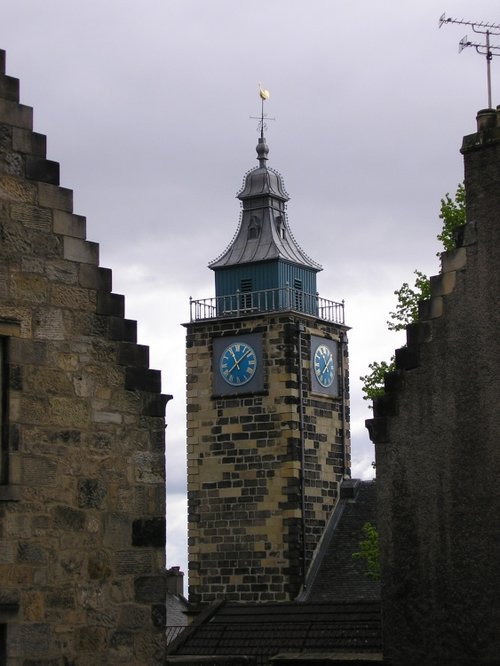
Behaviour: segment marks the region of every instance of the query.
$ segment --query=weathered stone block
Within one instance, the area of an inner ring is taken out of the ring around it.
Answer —
[[[2,152],[0,155],[0,171],[6,174],[15,176],[19,177],[22,175],[23,167],[23,162],[22,158],[19,154],[10,152]]]
[[[138,578],[134,581],[135,597],[136,601],[145,603],[164,602],[166,595],[166,578],[163,576],[144,576]]]
[[[93,264],[97,265],[99,260],[99,247],[97,243],[93,243],[82,239],[69,236],[63,236],[64,258],[68,260],[83,263]]]
[[[33,109],[30,107],[22,105],[16,102],[0,98],[0,121],[13,126],[28,129],[32,129],[33,125]]]
[[[37,623],[18,625],[13,623],[10,632],[11,641],[10,650],[13,657],[28,656],[35,654],[41,657],[49,652],[52,635],[51,626],[45,623]]]
[[[104,516],[103,527],[104,530],[103,543],[106,547],[117,548],[127,547],[130,542],[130,522],[127,516],[119,514],[108,514]]]
[[[12,130],[12,147],[16,152],[27,153],[44,158],[46,155],[46,136],[29,130],[14,127]]]
[[[26,227],[46,232],[50,231],[52,220],[51,211],[22,203],[15,203],[11,205],[11,213],[12,219],[19,221]]]
[[[19,606],[20,600],[20,595],[18,590],[5,588],[0,588],[0,610],[4,611],[9,609],[13,610],[17,610]]]
[[[460,247],[456,249],[444,252],[441,255],[441,262],[442,272],[449,272],[458,270],[462,270],[465,268],[467,259],[466,251],[465,247]]]
[[[19,80],[10,76],[0,76],[0,97],[13,102],[19,102]]]
[[[47,553],[44,547],[29,542],[25,543],[21,542],[18,545],[17,561],[22,563],[41,564],[45,564],[47,561]]]
[[[24,459],[22,469],[22,479],[24,484],[31,486],[52,486],[56,484],[57,464],[53,459],[31,456]]]
[[[150,552],[144,552],[132,550],[121,550],[116,553],[116,570],[119,576],[130,575],[146,575],[151,573],[153,569],[153,560]]]
[[[149,346],[135,344],[131,343],[123,342],[118,345],[118,363],[122,365],[133,366],[145,368],[149,368]]]
[[[89,290],[74,286],[63,284],[52,284],[50,290],[50,301],[53,306],[65,308],[69,308],[84,311],[90,311],[95,309],[95,294]]]
[[[166,538],[166,527],[165,518],[160,518],[146,519],[133,521],[132,528],[132,545],[135,546],[160,547],[164,547]]]
[[[42,592],[34,591],[23,594],[23,604],[22,602],[24,619],[30,622],[40,622],[44,616],[44,605]]]
[[[157,393],[161,392],[161,371],[142,368],[131,367],[127,367],[126,371],[125,388],[128,390],[139,390]]]
[[[72,508],[68,506],[57,506],[52,511],[55,527],[63,530],[82,531],[85,527],[85,516],[84,512]]]
[[[149,484],[163,483],[164,479],[164,469],[163,458],[162,454],[142,452],[134,455],[135,471],[135,477],[137,482]]]
[[[37,305],[47,303],[49,290],[47,281],[42,276],[23,274],[18,274],[12,277],[11,286],[12,294],[18,301]]]
[[[118,317],[109,317],[107,322],[108,326],[108,336],[110,340],[124,341],[137,343],[137,322],[134,320],[123,319]]]
[[[98,660],[98,656],[106,648],[108,635],[108,630],[102,627],[90,626],[78,628],[77,632],[76,645],[78,650],[82,652],[90,652],[94,654],[94,658]]]
[[[75,608],[75,601],[74,594],[70,590],[66,589],[62,589],[55,592],[50,592],[45,595],[45,603],[48,608],[58,608],[67,610]]]
[[[107,493],[106,487],[103,482],[102,482],[97,479],[83,479],[78,482],[78,504],[80,508],[101,508],[106,497]]]
[[[81,239],[85,239],[86,235],[86,218],[82,216],[59,210],[54,210],[53,215],[53,229],[54,233],[70,236]]]
[[[37,193],[35,185],[24,182],[6,175],[0,175],[0,198],[5,201],[18,202],[23,202],[29,204],[36,204],[36,199]]]
[[[112,286],[112,271],[109,269],[99,267],[88,264],[81,264],[79,268],[79,282],[82,287],[94,289],[101,291],[111,292]]]
[[[89,412],[88,405],[82,401],[76,398],[54,397],[49,397],[50,412],[50,416],[53,422],[56,426],[84,428],[89,421]]]
[[[26,177],[29,179],[49,183],[53,185],[59,185],[59,163],[43,158],[27,156],[26,161]]]
[[[151,618],[153,626],[158,629],[163,630],[165,629],[167,620],[166,613],[166,608],[165,604],[154,604],[151,610]]]
[[[109,578],[112,574],[112,570],[109,556],[107,552],[103,551],[99,551],[94,553],[89,557],[87,570],[91,580],[104,580]]]
[[[110,654],[113,659],[118,659],[126,661],[133,658],[134,654],[134,636],[131,631],[121,630],[112,633],[109,640]]]
[[[150,609],[142,605],[128,604],[121,608],[119,621],[120,625],[124,626],[130,629],[136,629],[147,626],[150,616]]]
[[[39,206],[72,212],[73,208],[73,192],[71,190],[47,183],[39,182],[37,183],[38,197]]]
[[[78,268],[76,264],[61,260],[54,260],[46,263],[46,274],[48,279],[53,282],[58,282],[60,283],[74,285],[78,283]]]
[[[124,317],[125,311],[125,303],[124,296],[120,294],[109,293],[103,292],[99,292],[97,298],[97,313],[100,314],[115,316],[120,317]]]

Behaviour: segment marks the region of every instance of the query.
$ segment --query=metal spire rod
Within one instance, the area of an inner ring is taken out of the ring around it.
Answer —
[[[500,35],[500,24],[496,24],[488,22],[477,22],[461,19],[447,18],[443,12],[439,20],[439,28],[446,23],[451,23],[471,26],[474,33],[485,34],[485,44],[475,43],[468,40],[467,35],[459,42],[459,53],[465,48],[471,46],[475,48],[477,53],[486,56],[487,68],[487,80],[488,108],[492,108],[491,77],[491,62],[494,55],[500,55],[500,46],[490,45],[490,35]],[[493,52],[498,50],[498,53]]]
[[[264,114],[264,102],[269,99],[270,95],[269,91],[267,89],[263,89],[259,81],[259,94],[261,101],[261,113],[260,117],[250,116],[251,119],[255,119],[259,120],[258,128],[260,129],[260,133],[261,139],[264,139],[264,130],[268,128],[265,123],[265,119],[270,120],[275,120],[275,118],[271,118]]]

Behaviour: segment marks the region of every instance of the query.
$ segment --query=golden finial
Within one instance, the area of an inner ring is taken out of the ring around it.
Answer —
[[[267,89],[263,89],[260,82],[259,83],[259,92],[260,98],[264,101],[268,99],[269,99],[270,95],[269,91]]]

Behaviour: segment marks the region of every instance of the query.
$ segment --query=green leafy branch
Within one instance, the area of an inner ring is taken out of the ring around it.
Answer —
[[[456,191],[454,199],[450,197],[449,193],[446,193],[445,198],[441,199],[440,213],[439,217],[443,222],[441,233],[437,235],[437,239],[441,241],[446,251],[455,249],[455,230],[466,223],[466,201],[465,188],[463,184],[459,184]]]
[[[384,393],[384,382],[385,374],[394,370],[395,368],[395,358],[392,356],[389,363],[385,361],[377,362],[373,362],[369,364],[369,373],[359,378],[363,384],[362,389],[365,395],[363,397],[364,400],[373,400]]]
[[[352,554],[352,558],[364,560],[366,565],[366,576],[375,580],[380,580],[381,569],[380,564],[379,533],[377,529],[372,523],[368,522],[363,525],[362,531],[365,538],[359,542],[359,546],[360,550]]]
[[[418,305],[420,301],[428,299],[431,295],[430,279],[419,270],[414,270],[415,279],[414,286],[410,287],[409,283],[405,282],[393,293],[396,297],[396,309],[389,313],[389,319],[387,325],[389,331],[398,331],[403,330],[410,324],[418,321]],[[466,223],[466,199],[465,188],[463,184],[459,184],[453,199],[448,192],[440,203],[440,212],[439,217],[442,221],[442,230],[436,237],[442,243],[444,252],[455,249],[455,237],[457,229]],[[384,378],[386,373],[395,369],[393,356],[389,362],[384,361],[369,363],[370,372],[360,378],[362,383],[363,399],[371,401],[384,393]]]

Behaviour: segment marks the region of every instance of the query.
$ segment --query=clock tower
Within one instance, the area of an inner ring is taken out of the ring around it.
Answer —
[[[241,215],[238,229],[230,245],[210,266],[215,275],[215,297],[191,302],[191,319],[187,327],[187,398],[189,593],[191,603],[204,604],[221,598],[237,601],[284,601],[294,599],[302,587],[316,548],[339,494],[340,483],[350,472],[350,460],[347,343],[343,304],[322,299],[317,292],[316,277],[322,267],[306,255],[293,237],[286,214],[287,195],[281,175],[267,165],[269,150],[262,131],[257,147],[258,166],[247,173],[240,193]]]

